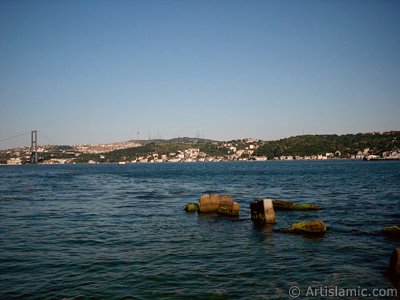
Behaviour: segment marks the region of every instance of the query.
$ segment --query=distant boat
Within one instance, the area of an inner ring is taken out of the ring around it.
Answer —
[[[125,165],[127,163],[125,161],[121,161],[117,163],[120,165]]]

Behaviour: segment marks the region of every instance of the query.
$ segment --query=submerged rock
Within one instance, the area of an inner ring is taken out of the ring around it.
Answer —
[[[291,210],[294,204],[294,202],[290,201],[283,200],[277,199],[279,200],[273,200],[273,206],[275,210]]]
[[[198,209],[198,205],[195,203],[189,203],[185,206],[184,210],[187,212],[196,212]]]
[[[285,230],[285,232],[289,233],[310,234],[324,234],[326,231],[326,226],[324,222],[318,220],[316,221],[305,221],[293,224],[292,224],[290,228]]]
[[[314,204],[297,204],[293,203],[295,202],[278,199],[279,200],[273,200],[273,205],[275,210],[287,211],[292,210],[320,210],[322,209],[318,206]]]
[[[235,216],[239,215],[240,209],[240,205],[235,201],[228,195],[211,194],[209,195],[204,195],[199,199],[198,204],[198,208],[200,213],[216,213]]]
[[[383,228],[383,233],[387,235],[400,236],[400,225],[395,225],[393,226],[387,226]]]
[[[265,199],[261,200],[255,201],[250,204],[251,214],[251,218],[252,220],[256,225],[275,224],[275,214],[273,205],[271,199]]]
[[[321,208],[315,204],[310,204],[304,203],[306,204],[294,204],[292,208],[294,210],[321,210]]]

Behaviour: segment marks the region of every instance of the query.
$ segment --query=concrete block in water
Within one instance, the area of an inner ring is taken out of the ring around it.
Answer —
[[[265,199],[261,200],[255,201],[250,204],[251,214],[251,218],[254,223],[258,225],[271,224],[275,224],[275,214],[272,201],[271,199]]]

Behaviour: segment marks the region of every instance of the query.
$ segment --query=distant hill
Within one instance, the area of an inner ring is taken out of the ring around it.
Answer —
[[[200,138],[182,137],[178,137],[180,138],[164,139],[157,139],[147,140],[143,140],[137,141],[143,145],[151,143],[189,143],[193,144],[200,143],[212,142],[216,142],[218,141],[207,139]]]
[[[383,152],[395,149],[400,149],[400,131],[393,131],[382,133],[366,133],[339,135],[308,135],[296,136],[273,141],[264,141],[260,140],[255,143],[256,147],[251,157],[266,156],[270,159],[282,156],[309,156],[330,153],[336,154],[337,157],[345,158],[363,151],[368,148],[370,154],[381,155]],[[196,148],[210,156],[225,157],[231,153],[227,144],[235,147],[238,149],[245,149],[249,145],[242,140],[238,140],[225,142],[194,138],[184,137],[167,140],[158,140],[138,141],[143,145],[139,147],[116,150],[105,154],[104,160],[109,161],[131,160],[146,156],[150,154],[167,155],[191,148]],[[90,157],[83,155],[82,159]]]
[[[254,155],[258,156],[265,155],[269,157],[276,157],[288,155],[297,156],[305,156],[330,153],[340,152],[341,156],[350,155],[355,155],[359,151],[369,148],[371,154],[381,155],[385,151],[400,148],[400,131],[389,131],[391,132],[377,133],[366,133],[339,135],[306,135],[291,137],[274,141],[267,141],[255,151]]]

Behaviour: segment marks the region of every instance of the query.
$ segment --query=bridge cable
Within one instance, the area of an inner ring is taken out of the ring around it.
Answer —
[[[25,135],[30,134],[30,132],[26,132],[13,136],[1,139],[0,138],[0,142],[1,142],[17,138]]]

